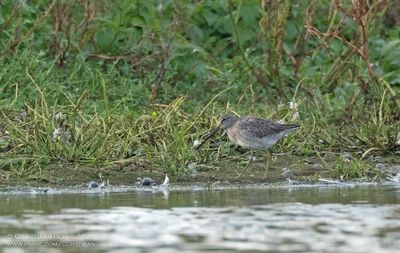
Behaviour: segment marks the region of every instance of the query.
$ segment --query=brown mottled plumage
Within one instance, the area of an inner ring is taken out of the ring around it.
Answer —
[[[223,116],[220,121],[219,128],[227,131],[228,137],[232,142],[238,145],[246,148],[255,149],[268,149],[274,144],[281,138],[291,132],[299,128],[300,126],[296,124],[281,124],[274,122],[270,120],[257,118],[251,116],[239,117],[234,116],[228,114]]]
[[[226,131],[229,139],[235,144],[245,148],[254,149],[268,149],[280,139],[296,129],[300,128],[300,125],[296,124],[281,124],[267,119],[263,119],[250,116],[239,117],[227,114],[220,118],[218,127],[214,129],[196,149],[198,149],[219,130],[221,129]],[[252,159],[252,151],[251,153],[251,159],[239,176],[246,170]],[[267,165],[266,174],[268,169],[268,163]]]

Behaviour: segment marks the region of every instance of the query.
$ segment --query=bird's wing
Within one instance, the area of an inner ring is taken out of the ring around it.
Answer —
[[[285,125],[280,124],[266,119],[261,119],[253,117],[246,117],[236,122],[238,129],[248,136],[252,136],[258,138],[262,138],[267,136],[272,135],[278,134],[286,130]]]

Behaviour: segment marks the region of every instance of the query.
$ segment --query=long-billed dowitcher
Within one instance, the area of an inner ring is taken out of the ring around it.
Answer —
[[[300,128],[300,125],[296,124],[281,124],[267,119],[263,119],[250,116],[237,117],[237,116],[226,114],[220,118],[218,126],[213,130],[210,133],[201,144],[195,148],[198,149],[219,130],[226,130],[229,140],[235,144],[245,148],[249,148],[251,153],[249,161],[239,176],[243,174],[253,159],[253,150],[258,149],[267,150],[280,139],[296,129]],[[269,156],[267,159],[267,166],[265,175],[267,175],[269,164]]]

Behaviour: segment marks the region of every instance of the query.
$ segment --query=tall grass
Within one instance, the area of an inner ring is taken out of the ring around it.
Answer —
[[[149,161],[163,171],[178,174],[187,173],[190,166],[224,166],[232,152],[222,146],[197,152],[193,150],[193,143],[209,130],[224,112],[234,112],[300,123],[302,127],[298,133],[287,138],[273,148],[278,152],[291,151],[298,155],[317,155],[322,152],[354,152],[361,160],[373,155],[398,154],[397,138],[400,131],[398,93],[400,58],[400,44],[396,35],[400,30],[388,21],[386,11],[393,6],[387,1],[257,1],[230,0],[193,2],[189,1],[35,1],[10,1],[1,2],[0,17],[0,105],[1,111],[0,154],[3,161],[1,167],[22,175],[30,168],[41,171],[44,165],[57,161],[72,164],[85,164],[102,166],[128,163],[139,160]]]

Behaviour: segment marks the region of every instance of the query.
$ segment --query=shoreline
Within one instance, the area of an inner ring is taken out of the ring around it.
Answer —
[[[91,181],[102,182],[108,182],[112,185],[123,186],[134,186],[138,178],[151,177],[159,186],[163,181],[166,173],[169,177],[171,185],[201,184],[211,185],[217,182],[228,185],[266,184],[287,182],[289,178],[294,181],[310,184],[318,183],[320,178],[340,182],[381,182],[400,173],[400,166],[393,163],[395,157],[386,157],[387,162],[374,164],[372,161],[368,166],[372,168],[368,177],[355,177],[343,178],[337,170],[335,160],[325,164],[318,163],[316,157],[292,156],[278,157],[269,168],[267,177],[265,177],[265,161],[257,161],[252,163],[244,175],[239,178],[237,176],[242,169],[244,161],[238,162],[233,161],[215,166],[198,165],[195,170],[176,173],[170,173],[167,169],[159,168],[145,160],[138,160],[129,164],[119,165],[95,166],[80,164],[51,163],[36,171],[29,171],[24,175],[18,176],[4,170],[0,170],[1,182],[1,187],[67,187],[82,186]],[[351,168],[352,162],[343,165]]]

